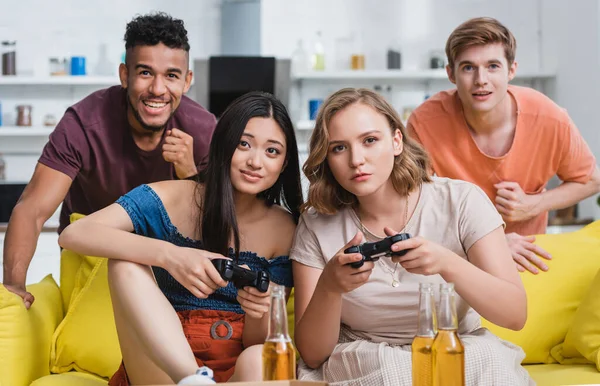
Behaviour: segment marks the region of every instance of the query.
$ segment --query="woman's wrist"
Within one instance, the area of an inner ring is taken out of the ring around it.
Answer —
[[[173,263],[173,256],[176,256],[175,250],[180,247],[168,242],[161,241],[161,247],[157,249],[158,253],[157,253],[155,265],[169,271],[169,263]]]
[[[319,279],[315,288],[315,292],[322,296],[326,296],[334,299],[337,298],[341,298],[343,292],[335,288],[327,281],[322,274]]]

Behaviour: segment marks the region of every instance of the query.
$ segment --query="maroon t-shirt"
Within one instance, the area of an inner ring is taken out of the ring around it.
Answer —
[[[126,91],[118,85],[93,93],[68,109],[50,137],[38,162],[69,176],[73,182],[62,206],[60,217],[59,234],[69,223],[69,217],[71,213],[89,214],[110,205],[122,195],[142,184],[177,178],[173,164],[164,160],[162,156],[162,146],[164,142],[164,134],[158,146],[153,151],[144,151],[135,144],[127,118],[127,108]],[[215,116],[184,95],[179,106],[167,125],[167,129],[177,128],[194,137],[194,157],[199,169],[205,163],[210,141],[216,124]]]

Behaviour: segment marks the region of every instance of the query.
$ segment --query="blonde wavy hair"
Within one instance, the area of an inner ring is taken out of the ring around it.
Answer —
[[[360,103],[371,107],[387,118],[392,134],[398,129],[402,133],[403,150],[401,154],[395,157],[393,170],[390,177],[394,188],[400,195],[406,195],[424,182],[431,182],[429,172],[431,168],[429,157],[425,150],[416,142],[408,137],[406,129],[394,108],[381,96],[375,92],[364,88],[344,88],[334,93],[324,102],[319,111],[316,120],[315,128],[311,136],[309,147],[309,156],[303,167],[303,171],[310,183],[308,199],[301,207],[302,212],[312,206],[317,212],[324,214],[333,214],[342,208],[355,205],[357,201],[356,196],[343,188],[335,179],[328,165],[327,158],[330,138],[328,128],[330,121],[338,112],[355,103]]]

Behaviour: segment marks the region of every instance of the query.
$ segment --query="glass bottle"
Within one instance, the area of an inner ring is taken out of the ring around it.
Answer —
[[[419,303],[418,326],[417,333],[412,343],[412,386],[431,386],[433,382],[432,351],[432,346],[436,333],[436,318],[435,305],[433,293],[433,285],[430,283],[420,283],[419,288]]]
[[[95,74],[99,76],[110,76],[114,75],[114,67],[113,63],[109,60],[108,55],[108,49],[107,44],[102,43],[99,47],[99,52],[98,61],[95,68]]]
[[[298,40],[296,48],[292,54],[291,61],[291,66],[292,74],[297,74],[305,72],[309,70],[308,57],[304,48],[304,44],[302,39]]]
[[[458,327],[454,287],[453,283],[444,283],[440,285],[440,299],[438,311],[438,331],[432,346],[434,377],[433,385],[438,386],[461,386],[465,385],[465,374],[464,347],[457,333]]]
[[[321,71],[325,70],[325,59],[324,46],[322,41],[321,32],[318,30],[316,39],[314,45],[314,51],[312,55],[312,69],[316,71]]]
[[[287,313],[285,297],[285,287],[271,283],[272,289],[270,311],[270,315],[268,323],[268,335],[263,347],[263,352],[262,356],[263,364],[263,381],[280,380],[292,380],[296,379],[296,360],[295,349],[288,332]]]

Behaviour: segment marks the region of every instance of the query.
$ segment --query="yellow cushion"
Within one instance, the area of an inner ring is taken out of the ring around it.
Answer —
[[[121,356],[113,313],[107,278],[107,259],[87,256],[83,256],[81,264],[74,281],[74,288],[68,310],[65,317],[54,333],[50,361],[51,371],[55,373],[63,373],[73,370],[94,374],[107,379],[115,373],[121,363]],[[63,254],[73,253],[64,249]]]
[[[536,383],[540,386],[555,386],[578,385],[600,385],[600,374],[593,365],[571,365],[549,364],[539,364],[537,365],[528,365],[524,367]]]
[[[525,327],[520,331],[513,331],[501,328],[483,320],[483,324],[499,337],[522,347],[526,354],[524,364],[541,363],[557,363],[550,353],[552,348],[563,341],[577,309],[582,300],[587,293],[594,276],[600,267],[600,220],[574,232],[561,234],[536,236],[536,244],[552,254],[553,258],[546,262],[550,269],[537,275],[526,272],[521,274],[528,298],[528,318]]]
[[[0,284],[0,385],[5,386],[30,384],[32,380],[49,374],[49,367],[48,367],[52,333],[63,317],[62,303],[59,289],[52,276],[48,275],[38,283],[26,287],[34,295],[35,301],[30,309],[26,310],[22,298],[8,291],[4,286]]]
[[[32,383],[31,386],[107,386],[107,381],[96,376],[84,373],[70,372],[70,373],[50,375],[39,379]]]
[[[573,321],[568,331],[563,343],[556,346],[552,349],[552,355],[560,364],[594,363],[600,372],[600,270],[599,270],[586,296],[577,310]]]
[[[75,286],[75,277],[82,261],[80,255],[74,253],[66,254],[61,254],[60,275],[60,288],[63,300],[63,307],[66,312],[70,303],[73,290]],[[70,224],[85,216],[74,212],[70,217]]]

